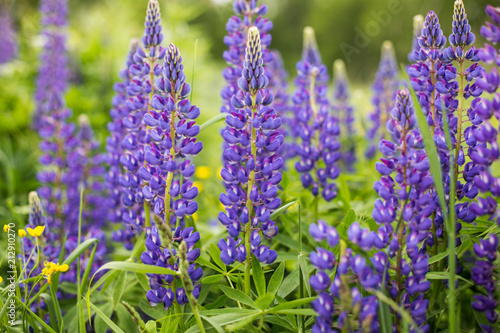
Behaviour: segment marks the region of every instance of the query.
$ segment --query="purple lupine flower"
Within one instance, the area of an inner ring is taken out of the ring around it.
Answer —
[[[413,18],[413,35],[412,48],[408,55],[408,61],[413,62],[417,61],[415,50],[417,53],[420,49],[419,40],[423,27],[424,23],[424,17],[421,15],[415,15]]]
[[[41,14],[42,35],[44,43],[40,59],[40,64],[35,93],[36,107],[32,123],[36,130],[43,126],[41,118],[45,115],[52,112],[54,108],[54,99],[59,98],[52,95],[61,96],[65,92],[67,85],[68,70],[67,68],[66,39],[65,28],[67,24],[67,17],[68,11],[67,4],[67,0],[41,0],[39,9]]]
[[[195,139],[199,132],[199,127],[194,120],[201,114],[199,108],[191,104],[188,98],[191,91],[190,85],[186,81],[181,55],[176,45],[170,44],[166,52],[162,75],[155,83],[158,91],[151,100],[151,108],[144,116],[144,123],[150,127],[149,136],[151,140],[144,148],[144,165],[140,167],[139,174],[145,183],[143,190],[144,199],[153,207],[154,215],[163,217],[156,220],[156,226],[147,229],[146,250],[141,257],[142,263],[165,267],[178,271],[183,269],[181,262],[183,251],[189,266],[186,272],[194,289],[185,290],[179,286],[178,278],[169,275],[149,274],[151,290],[145,295],[153,306],[162,302],[166,310],[176,301],[180,306],[189,302],[187,293],[191,293],[197,299],[201,285],[195,283],[202,278],[202,269],[193,263],[200,256],[200,250],[194,247],[201,236],[191,227],[184,229],[186,216],[194,214],[198,207],[195,199],[198,194],[198,190],[190,179],[196,169],[191,159],[201,151],[203,145]],[[185,249],[181,248],[180,244],[185,244]]]
[[[486,6],[486,12],[493,21],[493,23],[487,22],[481,29],[481,33],[491,45],[487,44],[479,51],[478,56],[481,61],[488,65],[493,65],[491,71],[482,70],[480,79],[476,79],[475,83],[483,90],[491,95],[490,99],[482,98],[472,105],[472,110],[475,128],[468,137],[468,141],[476,143],[469,156],[474,163],[474,167],[467,168],[464,173],[464,177],[467,176],[469,180],[473,178],[473,183],[481,193],[486,193],[490,192],[493,197],[500,197],[500,178],[493,176],[490,170],[491,164],[499,158],[499,151],[497,139],[498,129],[493,125],[500,117],[500,96],[497,91],[500,84],[498,72],[499,57],[497,47],[493,46],[499,42],[500,16],[500,8],[496,8],[492,6]],[[490,215],[499,222],[499,214],[496,201],[491,197],[478,198],[477,202],[470,203],[470,209],[478,216]]]
[[[355,131],[354,126],[355,120],[354,109],[349,100],[349,84],[344,62],[341,60],[335,60],[333,69],[334,73],[333,92],[333,101],[332,106],[335,117],[337,118],[341,128],[341,156],[340,160],[344,165],[346,170],[350,172],[354,171],[354,165],[356,161],[355,137]]]
[[[72,112],[64,106],[64,95],[66,84],[66,64],[65,35],[62,28],[66,25],[67,6],[66,1],[45,0],[40,4],[42,26],[45,43],[42,53],[36,93],[37,110],[34,116],[35,125],[42,140],[40,146],[42,153],[39,159],[42,168],[36,175],[42,186],[38,191],[47,212],[47,222],[51,227],[52,232],[46,236],[55,247],[57,241],[62,241],[66,232],[70,232],[71,226],[78,225],[79,197],[79,190],[80,174],[77,170],[79,166],[70,157],[74,152],[79,143],[75,133],[75,125],[68,122]]]
[[[138,47],[132,58],[133,62],[128,69],[129,78],[126,90],[127,98],[123,105],[128,113],[121,122],[127,132],[121,143],[123,153],[120,158],[120,163],[123,168],[123,173],[119,179],[122,190],[122,202],[127,209],[121,216],[127,230],[140,231],[149,221],[150,204],[144,198],[143,189],[148,182],[140,173],[140,169],[146,164],[145,157],[145,148],[151,141],[150,125],[145,122],[145,114],[153,108],[152,99],[157,89],[154,82],[161,74],[163,69],[159,61],[165,57],[166,49],[161,46],[163,39],[159,3],[155,0],[149,0],[147,9],[144,33],[141,39],[142,45]]]
[[[281,202],[277,194],[277,187],[281,180],[280,170],[283,165],[283,160],[277,153],[284,139],[279,131],[281,120],[276,111],[270,105],[273,101],[273,94],[267,89],[268,79],[264,71],[259,29],[251,26],[248,33],[246,54],[241,77],[238,81],[239,90],[231,99],[232,110],[226,117],[227,128],[223,131],[223,137],[227,144],[224,154],[224,166],[221,173],[226,189],[220,196],[220,201],[225,207],[226,212],[219,212],[219,220],[228,230],[230,237],[238,240],[234,243],[229,239],[225,242],[219,242],[219,249],[225,253],[220,256],[228,265],[245,258],[249,264],[252,252],[260,262],[273,263],[277,256],[275,251],[261,243],[261,236],[267,239],[274,237],[279,229],[270,218],[272,212],[280,206]],[[247,243],[238,238],[241,232],[245,232]]]
[[[115,95],[112,100],[112,106],[110,113],[112,121],[108,123],[107,127],[110,133],[106,140],[106,144],[108,171],[105,177],[105,184],[109,192],[110,197],[108,202],[109,206],[108,219],[113,223],[121,223],[126,216],[130,216],[128,209],[122,202],[122,186],[120,182],[120,178],[124,173],[119,161],[124,152],[122,142],[128,133],[126,128],[124,122],[130,112],[126,104],[129,96],[126,89],[133,78],[130,68],[134,63],[133,57],[139,46],[137,40],[131,40],[130,49],[127,59],[125,69],[121,70],[119,74],[121,81],[114,84]],[[127,222],[122,224],[126,227],[119,226],[118,230],[113,232],[112,239],[116,242],[123,242],[126,248],[130,250],[133,248],[133,243],[134,231]],[[135,204],[135,215],[140,214],[142,207]]]
[[[354,255],[351,249],[341,249],[338,263],[332,250],[342,241],[345,245],[345,240],[341,240],[337,231],[334,227],[327,225],[322,219],[316,223],[311,224],[309,230],[314,239],[319,242],[325,240],[330,249],[318,247],[310,254],[310,260],[317,270],[315,274],[310,277],[310,285],[318,295],[317,299],[311,302],[311,306],[318,315],[312,328],[312,332],[334,332],[333,328],[341,330],[348,327],[354,330],[363,328],[375,333],[379,330],[378,317],[378,299],[374,296],[363,297],[356,285],[358,282],[365,290],[378,289],[382,281],[382,274],[387,271],[389,261],[383,252],[374,256],[380,260],[373,261],[374,270],[361,255]],[[371,234],[369,230],[362,229],[356,221],[350,227],[348,233],[348,240],[362,247],[361,242]],[[331,279],[331,272],[336,265],[336,274]],[[371,250],[372,246],[367,246],[366,250]],[[381,269],[375,268],[382,264]]]
[[[337,119],[330,112],[330,105],[327,98],[329,80],[326,67],[321,62],[321,57],[318,50],[313,29],[307,26],[304,30],[304,47],[301,61],[297,62],[297,76],[295,80],[296,90],[292,98],[293,104],[292,109],[294,116],[291,126],[290,131],[295,141],[296,156],[295,168],[301,175],[302,186],[311,190],[314,196],[321,194],[326,201],[330,201],[337,196],[337,186],[332,181],[338,177],[340,173],[337,163],[340,157],[338,137],[340,130]]]
[[[491,327],[487,326],[481,328],[484,330],[493,332],[493,325],[498,321],[498,315],[495,310],[498,304],[498,301],[495,297],[496,289],[496,280],[494,277],[494,263],[497,257],[498,245],[498,239],[496,235],[491,234],[485,239],[480,239],[479,243],[474,244],[474,251],[478,258],[475,265],[472,269],[472,279],[477,285],[485,287],[486,295],[478,294],[474,296],[474,300],[472,304],[473,309],[480,312],[484,312],[488,320],[492,325]]]
[[[440,81],[436,84],[436,88],[442,96],[447,112],[453,151],[444,156],[445,160],[449,160],[449,154],[453,154],[455,165],[448,167],[455,176],[457,204],[455,206],[456,215],[459,220],[470,223],[476,219],[476,214],[469,200],[461,202],[465,199],[474,199],[478,194],[478,188],[475,182],[475,177],[484,169],[483,165],[487,165],[498,155],[498,151],[489,151],[484,140],[488,141],[496,134],[491,131],[488,135],[486,127],[482,127],[483,120],[475,111],[477,105],[482,103],[481,95],[483,90],[478,82],[483,70],[479,63],[479,51],[472,45],[475,39],[466,15],[463,0],[456,0],[454,9],[452,34],[449,39],[451,46],[444,50],[441,58],[446,65],[438,74]],[[472,98],[471,106],[466,108],[464,101]],[[471,63],[469,67],[465,69],[465,63],[468,59]],[[445,184],[449,184],[449,179],[445,178]],[[477,132],[479,140],[475,139]],[[491,153],[492,157],[485,157]],[[456,244],[460,244],[459,237]],[[455,61],[458,66],[453,66]]]
[[[10,61],[15,58],[18,52],[18,48],[16,40],[16,32],[15,32],[12,20],[12,14],[5,4],[0,7],[0,31],[2,31],[0,38],[0,64],[4,64]]]
[[[429,165],[420,133],[416,126],[416,119],[408,90],[400,90],[397,95],[396,104],[391,113],[392,118],[387,121],[387,129],[391,136],[391,140],[380,140],[379,149],[384,157],[377,164],[377,169],[382,175],[381,180],[374,183],[374,188],[381,198],[376,201],[372,216],[376,222],[382,224],[392,237],[387,237],[388,252],[391,257],[396,256],[396,281],[389,281],[389,288],[396,297],[396,301],[401,302],[411,309],[419,309],[414,311],[409,311],[416,323],[425,331],[426,319],[425,315],[428,302],[423,295],[430,287],[430,282],[425,279],[428,269],[427,239],[431,235],[432,222],[431,218],[436,209],[435,203],[429,191],[433,183],[429,169]],[[396,221],[397,216],[401,219],[399,229],[393,231],[392,222]],[[403,257],[403,253],[407,254],[409,261]]]
[[[394,49],[391,41],[385,41],[382,46],[381,51],[381,58],[374,82],[372,86],[373,95],[372,102],[374,110],[369,116],[370,126],[367,132],[367,138],[370,143],[368,148],[365,154],[367,158],[373,158],[376,153],[376,143],[387,136],[384,125],[390,117],[390,113],[394,105],[394,102],[397,91],[401,84],[398,78],[398,72]]]
[[[229,113],[233,108],[231,102],[231,97],[239,91],[238,80],[240,79],[245,59],[245,53],[247,42],[248,31],[251,26],[255,26],[259,29],[261,41],[262,55],[264,64],[270,63],[273,58],[273,54],[268,50],[271,40],[271,36],[269,32],[272,28],[272,22],[263,16],[267,14],[268,9],[267,5],[257,5],[258,0],[249,2],[244,0],[235,0],[233,3],[233,9],[235,16],[230,17],[226,24],[226,28],[228,35],[224,37],[224,43],[228,46],[228,50],[224,51],[223,56],[228,65],[223,71],[223,77],[227,81],[221,92],[221,96],[223,100],[223,104],[221,108],[221,113]]]

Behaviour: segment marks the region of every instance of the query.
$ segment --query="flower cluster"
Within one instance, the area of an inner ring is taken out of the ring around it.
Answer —
[[[356,161],[356,144],[354,140],[355,133],[354,124],[356,119],[354,115],[354,109],[349,100],[349,84],[344,62],[341,60],[336,60],[334,63],[333,100],[332,107],[335,115],[341,128],[341,161],[344,165],[346,170],[350,172],[354,171],[354,165]]]
[[[242,262],[246,259],[248,266],[252,253],[260,262],[271,263],[277,258],[276,252],[261,244],[261,233],[267,240],[277,235],[278,229],[271,217],[272,212],[280,206],[281,202],[277,196],[278,186],[281,180],[280,170],[283,165],[283,160],[277,153],[284,139],[279,131],[281,120],[276,111],[270,106],[273,101],[273,94],[266,88],[268,81],[263,65],[262,50],[259,29],[252,26],[248,32],[246,54],[240,79],[238,80],[239,90],[231,99],[232,109],[226,117],[227,128],[223,131],[223,137],[227,144],[223,154],[224,166],[221,172],[226,191],[220,195],[220,201],[225,207],[226,212],[219,212],[219,220],[228,230],[230,237],[221,240],[218,244],[223,262],[230,265],[236,260]],[[238,238],[242,230],[245,235],[244,240]]]
[[[340,244],[340,253],[338,261],[333,251],[320,247],[310,254],[310,260],[317,270],[316,274],[311,276],[310,284],[319,297],[311,303],[312,308],[319,314],[312,329],[313,333],[335,332],[331,328],[341,330],[346,329],[375,332],[379,331],[378,312],[379,303],[376,296],[370,295],[364,296],[356,285],[357,283],[365,290],[377,289],[381,283],[383,274],[387,272],[388,259],[384,252],[376,254],[370,265],[360,254],[356,254],[350,249],[345,248],[345,239],[341,239],[336,229],[319,220],[317,224],[313,223],[309,229],[311,235],[318,242],[325,241],[332,250]],[[348,237],[350,241],[357,243],[364,249],[369,250],[373,244],[371,240],[375,240],[373,233],[363,229],[355,222],[348,229]],[[330,274],[336,268],[334,275]]]
[[[107,127],[110,134],[106,139],[107,162],[108,170],[105,176],[105,185],[109,191],[110,197],[108,201],[109,206],[108,219],[113,223],[121,223],[124,215],[127,215],[128,211],[127,207],[122,203],[122,189],[120,179],[124,173],[120,163],[120,158],[124,153],[124,149],[122,143],[128,133],[127,129],[124,124],[130,112],[126,103],[129,97],[127,92],[127,88],[133,78],[130,68],[134,63],[133,57],[139,46],[137,40],[132,40],[125,67],[119,74],[121,81],[114,84],[115,95],[112,100],[112,106],[110,113],[112,120],[108,123]],[[127,249],[133,249],[133,243],[134,231],[129,224],[113,232],[112,239],[116,242],[123,242]],[[141,207],[136,205],[135,208],[139,210],[139,215]]]
[[[373,96],[372,103],[374,108],[372,113],[369,116],[370,126],[367,131],[367,138],[369,145],[365,153],[367,158],[373,158],[376,153],[376,142],[385,138],[387,134],[384,130],[384,125],[390,117],[390,113],[394,105],[394,102],[397,91],[401,84],[398,78],[398,69],[393,46],[390,41],[385,41],[382,46],[381,53],[381,58],[374,82],[372,86]]]
[[[0,7],[0,31],[2,31],[0,38],[0,64],[4,64],[10,61],[15,58],[18,52],[18,48],[16,40],[16,33],[14,29],[13,23],[11,19],[11,14],[9,9],[5,4]]]
[[[297,158],[295,165],[296,170],[301,174],[301,180],[303,187],[311,190],[314,196],[321,194],[326,201],[330,201],[337,196],[337,185],[331,181],[339,177],[340,171],[336,163],[340,157],[338,137],[340,130],[337,119],[330,112],[331,107],[327,97],[329,79],[326,67],[322,64],[312,27],[305,27],[304,32],[304,46],[302,58],[297,64],[296,90],[292,98],[293,104],[292,109],[294,117],[290,131],[294,138]]]
[[[496,306],[498,305],[498,301],[495,297],[496,287],[497,282],[494,278],[494,263],[497,257],[498,239],[496,235],[490,234],[487,239],[481,239],[479,243],[474,244],[474,252],[479,258],[472,269],[472,279],[478,286],[483,286],[486,291],[487,295],[481,294],[475,295],[472,305],[475,311],[485,312],[486,317],[491,324],[495,324],[498,319],[498,315],[495,310]],[[489,326],[483,325],[481,328],[486,332],[494,332],[494,328]]]
[[[121,143],[122,153],[120,157],[120,162],[124,169],[119,179],[122,190],[121,202],[127,209],[121,212],[121,218],[125,226],[126,238],[135,231],[140,231],[145,226],[150,226],[150,206],[144,199],[143,189],[146,183],[144,179],[139,173],[140,168],[145,165],[145,147],[151,142],[150,129],[144,120],[144,116],[151,108],[152,99],[156,91],[155,78],[159,77],[163,69],[159,61],[165,58],[166,49],[161,46],[163,39],[159,3],[155,0],[150,0],[148,4],[144,33],[141,39],[142,47],[138,47],[132,58],[133,62],[128,69],[128,84],[125,90],[127,98],[124,104],[127,114],[122,121],[122,125],[127,131]]]
[[[194,214],[198,208],[196,200],[198,189],[189,178],[195,173],[195,166],[190,160],[202,150],[202,144],[196,138],[200,130],[195,120],[200,114],[199,108],[191,104],[188,98],[191,90],[183,70],[182,58],[176,45],[170,44],[166,52],[162,75],[156,82],[158,93],[153,96],[151,103],[152,110],[148,110],[144,117],[144,121],[150,128],[150,143],[145,146],[144,155],[144,165],[139,169],[139,174],[145,182],[143,193],[145,200],[151,203],[154,213],[164,218],[155,219],[156,226],[147,229],[146,250],[141,257],[142,263],[169,268],[182,274],[184,268],[192,281],[185,287],[178,287],[176,279],[172,275],[150,274],[149,284],[151,289],[147,293],[147,298],[153,306],[163,301],[166,310],[175,302],[180,305],[186,304],[190,296],[199,297],[200,284],[193,286],[201,277],[203,273],[202,269],[194,264],[200,253],[200,249],[194,248],[200,237],[193,227],[186,227],[186,217]],[[186,268],[182,263],[183,254],[188,264]],[[180,244],[185,244],[181,250]]]

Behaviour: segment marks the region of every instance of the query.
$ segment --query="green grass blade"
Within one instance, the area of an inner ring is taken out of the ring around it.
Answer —
[[[208,120],[202,124],[200,126],[200,132],[214,124],[219,122],[225,119],[226,115],[226,114],[221,113]]]
[[[95,311],[96,315],[100,317],[104,322],[106,322],[111,330],[116,333],[125,333],[107,316],[96,306],[93,303],[89,302],[88,302],[89,307],[93,310]],[[90,317],[90,312],[89,315]]]

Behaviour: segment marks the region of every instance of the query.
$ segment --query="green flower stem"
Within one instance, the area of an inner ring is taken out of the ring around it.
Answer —
[[[249,177],[247,191],[247,197],[246,206],[248,210],[249,221],[245,225],[245,246],[246,250],[245,273],[244,277],[245,293],[251,297],[251,262],[252,258],[250,238],[251,234],[252,224],[251,225],[253,210],[253,205],[250,199],[250,194],[253,187],[255,183],[255,171],[251,170]],[[256,145],[256,129],[252,126],[251,135],[251,154],[255,165],[256,161],[257,150]],[[257,111],[257,106],[255,105],[256,93],[252,91],[252,97],[251,118],[253,119]]]

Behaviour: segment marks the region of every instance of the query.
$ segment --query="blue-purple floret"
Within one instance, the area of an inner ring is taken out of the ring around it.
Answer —
[[[373,111],[369,116],[369,122],[367,132],[367,138],[369,145],[364,155],[370,159],[374,157],[377,151],[376,143],[380,140],[386,138],[387,134],[384,125],[390,117],[390,113],[394,105],[394,102],[397,91],[401,84],[398,78],[398,68],[392,43],[386,41],[382,46],[381,58],[374,82],[372,86],[373,96],[372,101]]]
[[[341,174],[337,162],[341,156],[338,138],[340,131],[338,120],[331,113],[331,106],[327,98],[329,78],[327,72],[326,66],[322,64],[320,55],[314,37],[314,33],[311,28],[306,28],[304,35],[304,48],[302,58],[297,64],[297,76],[295,80],[296,90],[292,97],[294,118],[291,122],[290,131],[294,140],[296,159],[295,168],[301,175],[301,182],[304,188],[309,189],[315,197],[321,194],[326,201],[330,201],[337,196],[337,186],[333,181]]]
[[[199,127],[194,120],[201,114],[199,108],[191,104],[188,98],[191,90],[190,86],[186,81],[181,55],[176,45],[170,44],[166,52],[162,75],[156,82],[158,93],[152,98],[151,109],[144,116],[144,121],[150,128],[150,143],[145,147],[144,154],[145,163],[140,169],[139,174],[146,183],[143,189],[144,198],[152,205],[154,214],[165,217],[156,221],[157,225],[147,229],[146,246],[147,250],[140,255],[142,262],[149,265],[155,265],[179,271],[180,260],[179,245],[184,240],[187,246],[188,274],[194,286],[193,297],[198,298],[201,285],[196,283],[203,274],[202,269],[193,263],[200,255],[200,249],[195,247],[201,235],[191,227],[185,227],[187,217],[195,213],[198,207],[195,199],[198,194],[198,190],[189,178],[195,173],[195,167],[191,159],[201,151],[202,145],[196,138],[199,132]],[[150,289],[145,296],[153,307],[162,302],[166,310],[175,302],[181,305],[188,303],[188,297],[184,288],[179,287],[178,278],[171,275],[148,274]]]
[[[268,81],[263,65],[262,52],[258,28],[252,27],[249,31],[245,60],[240,79],[238,80],[239,90],[231,99],[231,110],[226,117],[227,128],[223,132],[223,137],[228,146],[223,153],[224,165],[221,173],[226,189],[220,196],[220,201],[225,207],[225,212],[219,212],[219,220],[228,230],[230,238],[220,240],[218,245],[221,252],[221,258],[227,266],[235,261],[244,261],[247,256],[244,241],[240,238],[240,232],[249,232],[242,229],[251,221],[250,249],[259,261],[272,264],[277,256],[275,251],[262,244],[261,236],[269,240],[277,234],[278,228],[270,218],[273,211],[280,207],[281,201],[277,196],[278,186],[281,180],[280,170],[283,165],[283,160],[277,153],[284,139],[279,131],[281,120],[275,109],[270,106],[273,101],[273,94],[267,89]]]

